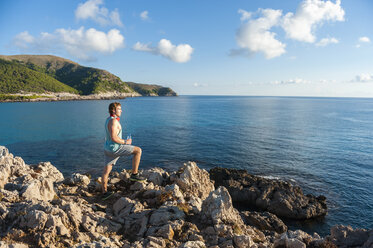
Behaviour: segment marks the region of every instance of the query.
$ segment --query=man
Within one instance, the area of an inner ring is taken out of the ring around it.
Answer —
[[[107,186],[109,173],[111,172],[112,168],[116,163],[120,156],[128,156],[133,155],[132,162],[132,173],[129,180],[136,181],[143,181],[146,179],[138,175],[138,169],[141,157],[142,151],[140,147],[132,146],[132,139],[122,139],[122,128],[120,122],[119,122],[122,111],[121,104],[117,102],[109,104],[109,109],[110,117],[108,117],[105,123],[106,139],[104,148],[105,158],[105,165],[104,170],[102,176],[102,185],[103,199],[109,198],[113,193],[107,191]]]

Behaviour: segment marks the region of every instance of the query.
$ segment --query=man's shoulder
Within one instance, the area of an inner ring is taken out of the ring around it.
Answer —
[[[113,118],[111,118],[108,123],[110,124],[108,125],[118,125],[119,123],[119,121],[117,119]]]

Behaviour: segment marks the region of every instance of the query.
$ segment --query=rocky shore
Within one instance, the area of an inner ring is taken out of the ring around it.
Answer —
[[[243,171],[215,168],[208,172],[200,168],[193,162],[184,163],[178,171],[168,172],[160,168],[153,168],[141,172],[147,178],[147,182],[130,182],[130,171],[115,172],[110,175],[109,188],[116,193],[106,201],[101,200],[100,185],[101,179],[75,173],[66,178],[50,162],[42,162],[36,165],[26,165],[22,158],[13,156],[6,147],[0,146],[0,247],[156,247],[182,247],[186,248],[219,247],[248,247],[252,248],[277,247],[373,247],[373,230],[357,229],[339,225],[332,227],[330,235],[323,238],[316,233],[308,234],[300,230],[290,231],[279,217],[283,216],[298,219],[305,219],[327,214],[325,197],[320,196],[304,195],[300,188],[285,182],[266,179],[250,175]],[[239,211],[233,207],[232,200],[254,206],[263,211]]]
[[[136,92],[127,93],[111,92],[97,94],[85,95],[81,95],[69,93],[54,93],[42,93],[41,94],[35,93],[15,94],[11,94],[12,98],[4,100],[0,100],[0,102],[29,102],[52,101],[69,101],[90,100],[104,100],[119,99],[123,99],[127,97],[133,97],[142,96]],[[37,96],[36,98],[33,96]]]

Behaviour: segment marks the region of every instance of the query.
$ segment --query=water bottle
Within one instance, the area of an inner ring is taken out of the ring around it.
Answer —
[[[132,138],[130,133],[127,137],[127,141],[129,139],[133,139]]]

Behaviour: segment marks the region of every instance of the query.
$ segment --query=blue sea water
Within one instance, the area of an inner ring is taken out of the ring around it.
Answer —
[[[301,186],[304,192],[326,196],[330,213],[323,219],[304,222],[286,222],[293,228],[300,228],[311,233],[315,231],[323,235],[329,233],[330,227],[336,224],[350,225],[356,227],[373,229],[373,99],[335,98],[266,97],[210,96],[180,96],[178,97],[143,97],[120,100],[124,111],[121,120],[125,135],[132,134],[134,144],[143,148],[142,169],[157,166],[170,170],[176,169],[188,161],[196,161],[200,167],[207,169],[217,166],[245,169],[252,174],[289,180]],[[15,103],[0,103],[0,145],[6,145],[14,155],[23,157],[26,163],[33,164],[43,161],[50,161],[66,175],[76,172],[87,172],[97,175],[101,173],[103,166],[104,123],[107,116],[107,108],[110,101],[78,101]],[[132,161],[128,158],[121,158],[115,169],[130,168]]]

